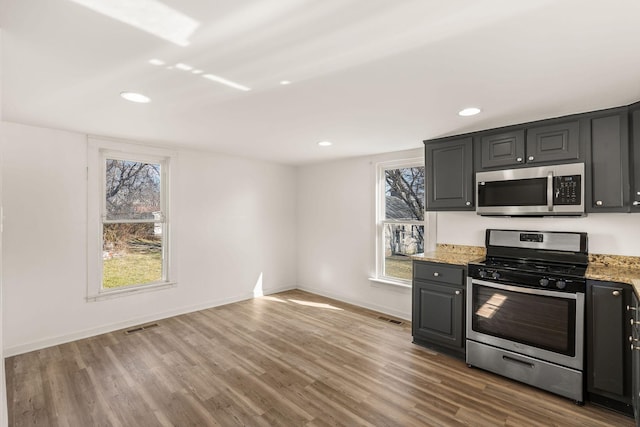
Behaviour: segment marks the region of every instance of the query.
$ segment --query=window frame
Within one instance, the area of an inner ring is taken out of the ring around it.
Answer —
[[[87,256],[88,260],[87,301],[97,301],[110,298],[173,287],[177,285],[173,256],[173,239],[171,233],[171,217],[172,213],[171,190],[177,154],[169,150],[136,144],[89,137],[88,143],[88,164],[87,168],[88,190],[88,221]],[[103,225],[111,223],[159,223],[157,219],[106,220],[106,159],[124,160],[161,164],[161,188],[162,236],[162,280],[150,283],[134,284],[113,288],[104,288],[102,284],[103,278]]]
[[[386,241],[385,236],[385,226],[388,224],[402,224],[424,226],[424,247],[426,252],[428,246],[428,242],[435,240],[435,236],[431,236],[432,227],[429,227],[429,216],[425,210],[424,215],[424,220],[408,220],[386,219],[386,179],[385,172],[390,169],[408,168],[415,167],[425,167],[424,157],[416,157],[404,159],[381,162],[376,164],[375,207],[375,276],[370,280],[405,287],[411,287],[412,280],[399,278],[394,276],[388,276],[384,274]],[[426,169],[425,171],[425,187],[426,185]]]

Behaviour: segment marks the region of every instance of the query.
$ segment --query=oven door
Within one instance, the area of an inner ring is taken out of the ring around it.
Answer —
[[[583,366],[584,328],[584,293],[572,293],[541,289],[535,289],[468,278],[467,283],[467,338],[476,341],[564,366],[582,370]]]

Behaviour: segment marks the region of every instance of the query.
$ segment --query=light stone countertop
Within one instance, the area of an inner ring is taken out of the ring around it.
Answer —
[[[466,266],[470,261],[481,260],[485,257],[485,247],[458,245],[442,244],[438,244],[435,251],[419,254],[412,256],[413,260],[433,262],[451,264],[455,265]]]
[[[633,286],[638,297],[640,298],[640,257],[614,255],[600,254],[589,254],[589,264],[586,273],[587,279],[625,283]],[[443,263],[455,265],[465,266],[470,262],[484,259],[486,251],[484,247],[446,244],[437,244],[436,250],[434,251],[412,256],[413,260]]]

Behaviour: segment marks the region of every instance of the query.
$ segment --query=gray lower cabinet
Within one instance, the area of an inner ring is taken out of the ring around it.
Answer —
[[[427,173],[425,186],[426,196],[426,210],[430,211],[445,210],[451,211],[458,210],[474,210],[473,184],[474,180],[473,169],[473,148],[471,136],[457,139],[445,139],[434,142],[425,142],[425,165]]]
[[[464,288],[465,272],[464,267],[445,264],[414,261],[412,304],[412,335],[415,343],[442,350],[450,354],[457,355],[464,358],[465,342],[465,292]]]
[[[631,136],[630,136],[632,156],[631,175],[632,175],[631,196],[631,201],[630,203],[632,212],[640,212],[640,102],[631,106],[630,112],[631,126]]]
[[[640,303],[634,292],[632,299],[632,305],[628,309],[630,318],[633,319],[634,323],[631,333],[629,337],[630,343],[630,347],[632,354],[632,401],[636,425],[636,426],[640,427]]]
[[[587,164],[589,168],[587,172],[587,183],[586,188],[591,190],[586,194],[585,205],[587,212],[629,212],[629,161],[628,108],[622,108],[608,111],[606,113],[588,117],[583,120],[583,126],[589,143]]]
[[[628,316],[627,305],[631,304],[632,290],[629,285],[618,283],[588,280],[587,284],[586,305],[586,317],[587,329],[586,333],[587,363],[586,375],[589,400],[602,405],[630,414],[632,413],[631,353],[628,341],[630,333],[630,324]]]

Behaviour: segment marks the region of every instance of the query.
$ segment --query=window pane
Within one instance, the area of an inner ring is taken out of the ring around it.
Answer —
[[[424,251],[424,226],[420,225],[406,224],[384,224],[385,250],[383,275],[408,280],[412,280],[412,261],[410,256]]]
[[[152,219],[160,215],[161,207],[161,183],[160,164],[152,164],[133,161],[106,159],[106,186],[105,190],[106,202],[106,216],[107,220],[128,219]]]
[[[116,224],[103,224],[103,288],[112,288],[124,286],[157,282],[162,280],[162,223],[120,223]]]
[[[424,220],[424,167],[408,167],[404,168],[389,169],[385,170],[385,219],[418,220]]]

